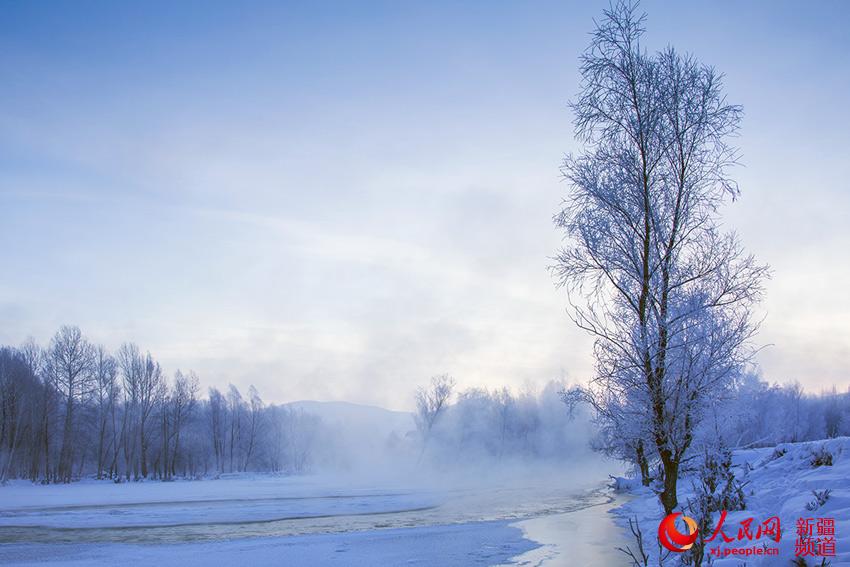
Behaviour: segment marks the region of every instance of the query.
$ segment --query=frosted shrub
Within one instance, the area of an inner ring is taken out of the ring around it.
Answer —
[[[833,456],[825,447],[821,446],[820,448],[812,452],[811,464],[814,469],[821,466],[833,466]]]
[[[809,511],[814,511],[823,506],[828,501],[831,491],[832,490],[828,489],[823,490],[813,490],[812,493],[816,499],[806,504],[806,509]]]
[[[704,461],[699,477],[701,485],[697,491],[705,497],[705,504],[709,513],[722,510],[742,510],[746,508],[745,496],[743,488],[745,484],[737,480],[732,469],[732,452],[728,449],[722,448],[716,454],[706,450]]]
[[[787,448],[783,446],[777,446],[771,455],[767,460],[767,462],[773,461],[779,459],[787,454]]]

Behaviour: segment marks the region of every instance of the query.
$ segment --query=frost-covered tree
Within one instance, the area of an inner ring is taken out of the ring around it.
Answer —
[[[821,394],[825,400],[823,411],[824,426],[826,437],[831,438],[838,437],[844,417],[842,414],[841,400],[834,385],[830,390]]]
[[[415,421],[422,440],[421,458],[425,451],[435,424],[444,412],[452,395],[456,382],[452,377],[447,374],[432,377],[428,387],[419,387],[415,395],[416,407]]]
[[[163,432],[161,443],[161,448],[163,464],[163,478],[170,479],[175,476],[181,448],[181,438],[187,423],[191,418],[197,403],[197,395],[199,388],[199,381],[196,375],[191,372],[185,374],[178,369],[175,374],[172,389],[164,405],[162,413]]]
[[[242,419],[244,411],[244,401],[238,388],[230,383],[227,395],[227,402],[229,421],[229,472],[234,472],[234,462],[241,444],[242,436]]]
[[[215,467],[218,472],[224,472],[225,452],[225,424],[227,412],[227,407],[225,397],[217,388],[212,387],[209,389],[208,406],[207,412],[210,425],[209,430],[215,461]]]
[[[585,412],[571,416],[564,413],[559,394],[564,385],[551,381],[541,391],[527,390],[517,394],[507,388],[489,389],[477,387],[458,392],[454,403],[445,402],[429,434],[428,460],[433,463],[457,464],[460,460],[467,464],[486,463],[489,467],[500,463],[557,462],[576,457],[576,451],[584,449],[590,433]]]
[[[795,442],[833,437],[839,434],[843,419],[842,405],[845,401],[835,390],[817,395],[806,393],[799,382],[795,381],[782,385],[766,383],[754,375],[749,375],[736,384],[734,398],[723,405],[719,419],[719,430],[723,432],[731,446],[767,446],[785,442]]]
[[[572,190],[554,222],[565,231],[565,244],[553,269],[558,283],[569,291],[571,319],[595,338],[596,375],[585,393],[621,438],[650,445],[663,470],[662,506],[669,512],[677,506],[678,467],[693,443],[695,431],[709,402],[731,382],[751,354],[745,346],[757,328],[751,318],[751,304],[759,298],[766,269],[744,252],[735,234],[721,231],[718,215],[720,205],[739,192],[726,170],[736,161],[736,150],[727,141],[737,130],[742,108],[726,103],[720,76],[711,68],[670,48],[651,55],[641,45],[644,17],[637,14],[633,5],[620,2],[605,12],[581,61],[581,92],[573,106],[577,137],[585,146],[584,152],[566,158],[562,171]]]
[[[597,430],[591,441],[591,445],[594,449],[607,455],[631,463],[639,475],[644,486],[649,486],[652,480],[651,465],[657,460],[654,445],[650,440],[651,425],[640,397],[634,391],[622,390],[617,395],[583,387],[575,386],[561,393],[562,401],[568,405],[572,414],[576,405],[586,401],[595,407],[597,416],[596,422]]]
[[[257,445],[257,441],[262,425],[262,413],[264,408],[264,404],[257,390],[252,384],[249,389],[250,407],[250,412],[248,425],[247,446],[245,452],[245,458],[242,470],[248,470]]]

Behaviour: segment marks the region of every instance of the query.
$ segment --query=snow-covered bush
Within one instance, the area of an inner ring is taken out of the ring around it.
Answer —
[[[814,511],[823,506],[828,500],[831,493],[831,489],[827,489],[823,490],[813,490],[812,493],[816,499],[806,504],[806,509],[810,511]]]
[[[820,562],[811,564],[807,561],[805,557],[797,557],[791,562],[792,566],[797,567],[830,567],[831,562],[825,558],[822,558]]]
[[[784,456],[787,452],[787,448],[783,446],[777,446],[771,454],[766,461],[767,462],[773,461],[778,459]]]
[[[616,492],[627,492],[633,490],[639,486],[640,486],[640,482],[636,479],[628,478],[617,476],[609,476],[613,480],[611,487]]]
[[[821,446],[817,449],[812,451],[811,462],[812,467],[815,468],[822,466],[833,466],[833,455],[823,446]]]
[[[726,448],[722,448],[716,453],[709,450],[705,452],[703,465],[700,470],[697,494],[705,499],[705,510],[709,513],[722,510],[743,510],[746,506],[745,495],[743,490],[745,483],[737,479],[732,468],[732,451]]]

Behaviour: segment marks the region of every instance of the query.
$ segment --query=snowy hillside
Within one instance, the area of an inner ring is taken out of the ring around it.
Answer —
[[[850,436],[822,441],[780,444],[772,448],[740,450],[733,452],[732,469],[745,494],[745,510],[729,511],[721,530],[733,541],[724,542],[720,534],[706,545],[706,565],[710,557],[713,565],[740,566],[744,560],[747,565],[787,565],[804,552],[798,534],[798,522],[811,519],[812,539],[818,541],[818,520],[834,520],[835,556],[826,557],[826,566],[850,565]],[[638,517],[649,553],[657,557],[657,531],[664,513],[652,490],[643,487],[632,489],[637,497],[615,511],[619,522],[628,533],[628,518]],[[681,479],[679,497],[680,507],[694,501],[698,480],[694,472]],[[774,515],[780,518],[781,536],[778,544],[768,537],[755,538],[759,526]],[[726,549],[762,547],[778,547],[778,555],[758,557],[724,554]],[[799,565],[820,565],[823,558],[804,555],[806,562]],[[753,517],[750,532],[754,537],[750,539],[741,522]],[[717,527],[720,514],[715,512],[710,523],[711,532]],[[829,545],[829,532],[823,529],[820,539]],[[719,556],[713,555],[710,550],[719,548]],[[672,556],[668,561],[673,564]]]

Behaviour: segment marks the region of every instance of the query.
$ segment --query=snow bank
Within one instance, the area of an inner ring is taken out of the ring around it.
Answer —
[[[834,518],[835,525],[836,556],[828,559],[833,567],[850,564],[850,438],[844,437],[822,441],[782,444],[772,448],[738,450],[733,453],[733,469],[737,480],[745,482],[746,510],[728,513],[724,525],[724,532],[735,539],[742,520],[754,517],[753,532],[758,524],[772,516],[780,516],[782,535],[778,544],[780,554],[775,557],[746,557],[748,566],[788,565],[795,557],[796,524],[799,518]],[[663,513],[656,496],[650,489],[639,487],[631,491],[635,498],[617,509],[618,522],[629,535],[631,546],[635,543],[628,530],[628,518],[638,518],[649,552],[658,557],[657,532]],[[695,476],[685,476],[679,483],[679,501],[682,505],[694,496]],[[715,559],[715,566],[740,566],[744,558],[740,557]],[[830,491],[827,501],[823,505],[815,507],[813,491]],[[732,547],[760,544],[768,540],[762,538],[751,543],[746,540],[727,544]],[[814,562],[809,558],[809,565],[820,564],[820,557]],[[721,543],[718,536],[709,546]],[[711,527],[716,526],[718,518],[716,513]]]

